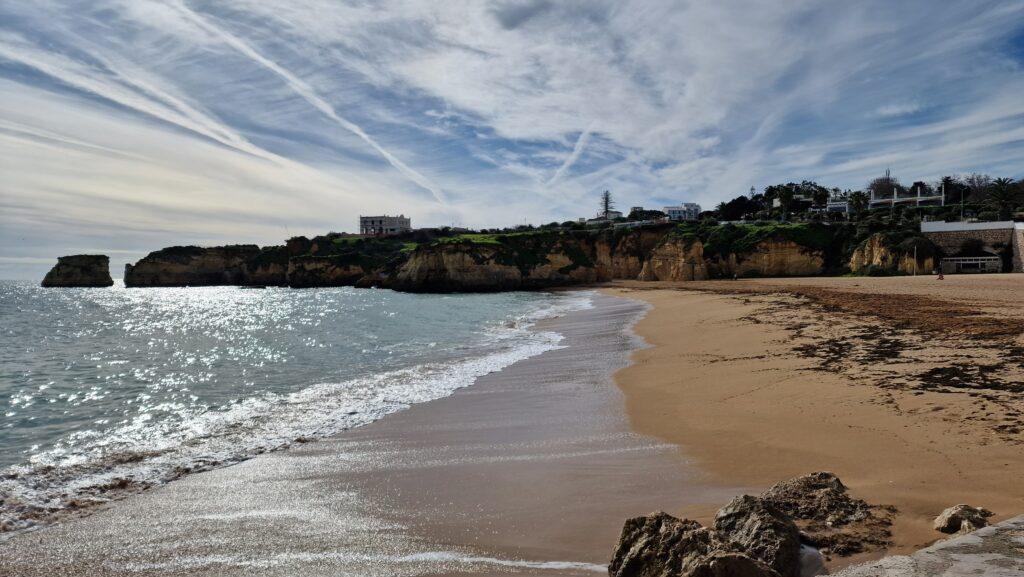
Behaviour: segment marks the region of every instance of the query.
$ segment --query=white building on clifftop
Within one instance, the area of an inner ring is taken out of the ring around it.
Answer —
[[[397,234],[412,231],[411,219],[403,215],[395,216],[381,215],[383,216],[360,216],[360,234],[371,236],[381,236]]]
[[[701,210],[701,206],[696,203],[682,203],[677,206],[667,206],[663,208],[670,221],[693,221],[698,220]]]

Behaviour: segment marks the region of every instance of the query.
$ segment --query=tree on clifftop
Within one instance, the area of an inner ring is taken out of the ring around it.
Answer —
[[[892,176],[888,169],[884,176],[873,179],[868,185],[867,189],[871,194],[873,198],[881,198],[885,199],[892,198],[902,187],[896,177]]]
[[[601,198],[601,214],[604,218],[608,219],[610,214],[614,209],[614,203],[610,191],[607,190],[602,193]]]
[[[869,208],[870,200],[869,195],[862,191],[856,191],[848,194],[849,210],[855,215],[859,215],[865,212]]]
[[[1013,211],[1019,204],[1021,200],[1020,191],[1019,187],[1015,185],[1013,178],[996,178],[989,186],[985,201],[992,209],[997,211],[1001,220],[1009,220],[1012,216]]]

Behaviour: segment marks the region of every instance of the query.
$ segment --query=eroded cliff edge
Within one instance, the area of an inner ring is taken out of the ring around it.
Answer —
[[[381,287],[410,292],[481,292],[542,289],[624,279],[680,281],[759,276],[808,276],[883,269],[896,274],[907,271],[905,234],[886,237],[847,226],[765,223],[741,225],[707,223],[665,223],[633,228],[573,229],[560,228],[497,233],[454,233],[444,230],[422,230],[395,237],[363,237],[336,233],[312,238],[296,237],[279,246],[233,245],[217,247],[171,247],[154,252],[125,269],[126,287],[159,286],[260,285],[301,288],[338,286]],[[919,238],[911,238],[914,245],[931,255]]]

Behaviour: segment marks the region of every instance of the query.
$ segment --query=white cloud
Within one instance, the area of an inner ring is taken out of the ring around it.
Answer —
[[[903,103],[893,103],[884,105],[875,110],[875,115],[881,117],[897,117],[915,113],[921,110],[920,104],[913,102],[905,102]]]
[[[145,252],[171,242],[278,241],[285,222],[291,233],[353,227],[358,212],[405,212],[417,223],[491,226],[557,220],[588,214],[598,192],[610,188],[623,206],[692,199],[706,205],[773,182],[808,178],[843,187],[858,187],[888,166],[906,179],[932,179],[945,172],[987,171],[1021,177],[1024,75],[1017,55],[1000,52],[1024,16],[1024,4],[1014,0],[909,1],[670,2],[592,0],[449,3],[403,0],[374,3],[308,0],[283,3],[260,0],[99,0],[71,5],[54,0],[0,7],[0,163],[0,227],[8,257],[17,257],[20,243],[60,254],[84,247]]]

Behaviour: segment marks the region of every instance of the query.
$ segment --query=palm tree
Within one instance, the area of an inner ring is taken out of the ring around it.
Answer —
[[[1009,220],[1012,216],[1013,211],[1017,207],[1021,200],[1021,196],[1019,188],[1015,186],[1014,179],[1010,178],[997,178],[990,183],[986,197],[985,202],[994,210],[998,211],[1000,220]]]
[[[848,199],[850,210],[855,214],[859,215],[868,209],[870,201],[869,195],[863,191],[855,191],[848,194]]]
[[[780,188],[777,195],[782,211],[782,216],[781,220],[785,221],[787,218],[789,210],[794,200],[795,194],[794,186],[788,186],[788,185]]]

